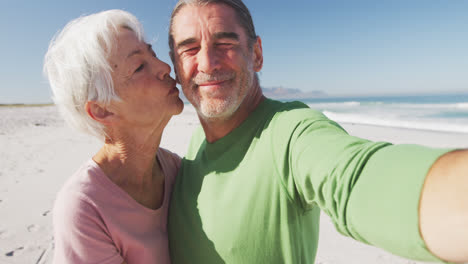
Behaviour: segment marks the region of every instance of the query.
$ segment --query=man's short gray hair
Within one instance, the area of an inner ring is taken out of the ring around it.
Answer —
[[[64,118],[72,127],[103,139],[105,134],[103,125],[89,117],[84,107],[88,101],[95,101],[100,103],[107,104],[114,100],[120,100],[114,89],[111,73],[112,68],[108,61],[111,50],[115,45],[115,38],[117,30],[123,27],[135,32],[138,39],[143,40],[143,27],[136,17],[126,11],[118,10],[110,10],[80,17],[71,21],[52,39],[44,60],[44,73],[50,84],[53,94],[53,99]]]
[[[171,56],[172,60],[173,59],[172,55],[174,51],[174,40],[172,31],[174,18],[181,9],[186,5],[190,5],[201,6],[211,4],[224,4],[229,6],[234,9],[239,23],[244,30],[248,38],[249,47],[252,47],[253,43],[256,41],[257,37],[251,14],[249,10],[241,0],[179,0],[173,10],[170,21],[169,34],[169,44]]]

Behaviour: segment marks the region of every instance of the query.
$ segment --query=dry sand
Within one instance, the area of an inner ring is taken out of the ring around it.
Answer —
[[[0,264],[27,263],[52,263],[53,243],[51,212],[56,193],[64,182],[78,167],[98,150],[102,143],[89,136],[71,130],[62,120],[53,106],[46,107],[0,107]],[[316,263],[328,264],[405,263],[420,263],[402,259],[376,248],[358,243],[337,233],[326,216],[322,216],[320,242]],[[368,139],[388,141],[395,143],[414,143],[437,147],[468,147],[468,134],[456,134],[388,128],[350,124],[342,124],[351,134]],[[181,115],[173,118],[164,133],[162,146],[183,156],[188,145],[191,133],[199,124],[193,107],[188,106]]]

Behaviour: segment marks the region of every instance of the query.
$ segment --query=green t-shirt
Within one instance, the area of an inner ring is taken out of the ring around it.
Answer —
[[[300,102],[284,103],[267,99],[238,127],[226,136],[213,143],[208,143],[201,128],[195,132],[175,183],[169,214],[169,236],[172,263],[314,263],[318,244],[319,220],[319,209],[330,215],[338,231],[365,243],[375,245],[402,256],[415,259],[437,261],[427,250],[418,230],[418,208],[420,192],[426,175],[433,162],[448,150],[437,150],[414,145],[393,145],[383,142],[373,142],[348,135],[339,125]]]

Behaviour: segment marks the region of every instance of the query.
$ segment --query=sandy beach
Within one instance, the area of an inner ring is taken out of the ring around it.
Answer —
[[[90,136],[74,131],[65,124],[54,106],[43,107],[0,107],[0,260],[0,264],[33,263],[52,263],[54,243],[52,232],[52,208],[56,193],[64,182],[81,164],[92,156],[102,144]],[[316,263],[327,264],[415,263],[419,262],[405,260],[373,247],[361,244],[338,234],[326,216],[322,215],[320,241]],[[387,141],[398,144],[405,143],[412,143],[436,147],[468,147],[468,134],[447,133],[360,125],[343,123],[343,127],[352,135],[379,141]],[[161,146],[183,156],[189,143],[191,132],[199,125],[194,109],[189,105],[182,114],[173,118],[164,133]]]

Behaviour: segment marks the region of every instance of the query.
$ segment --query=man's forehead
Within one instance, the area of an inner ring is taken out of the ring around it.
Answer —
[[[210,4],[202,6],[188,5],[181,8],[172,21],[172,35],[176,42],[189,37],[197,37],[201,30],[205,30],[208,29],[212,34],[222,32],[239,32],[240,27],[234,10],[230,7],[224,4]]]

